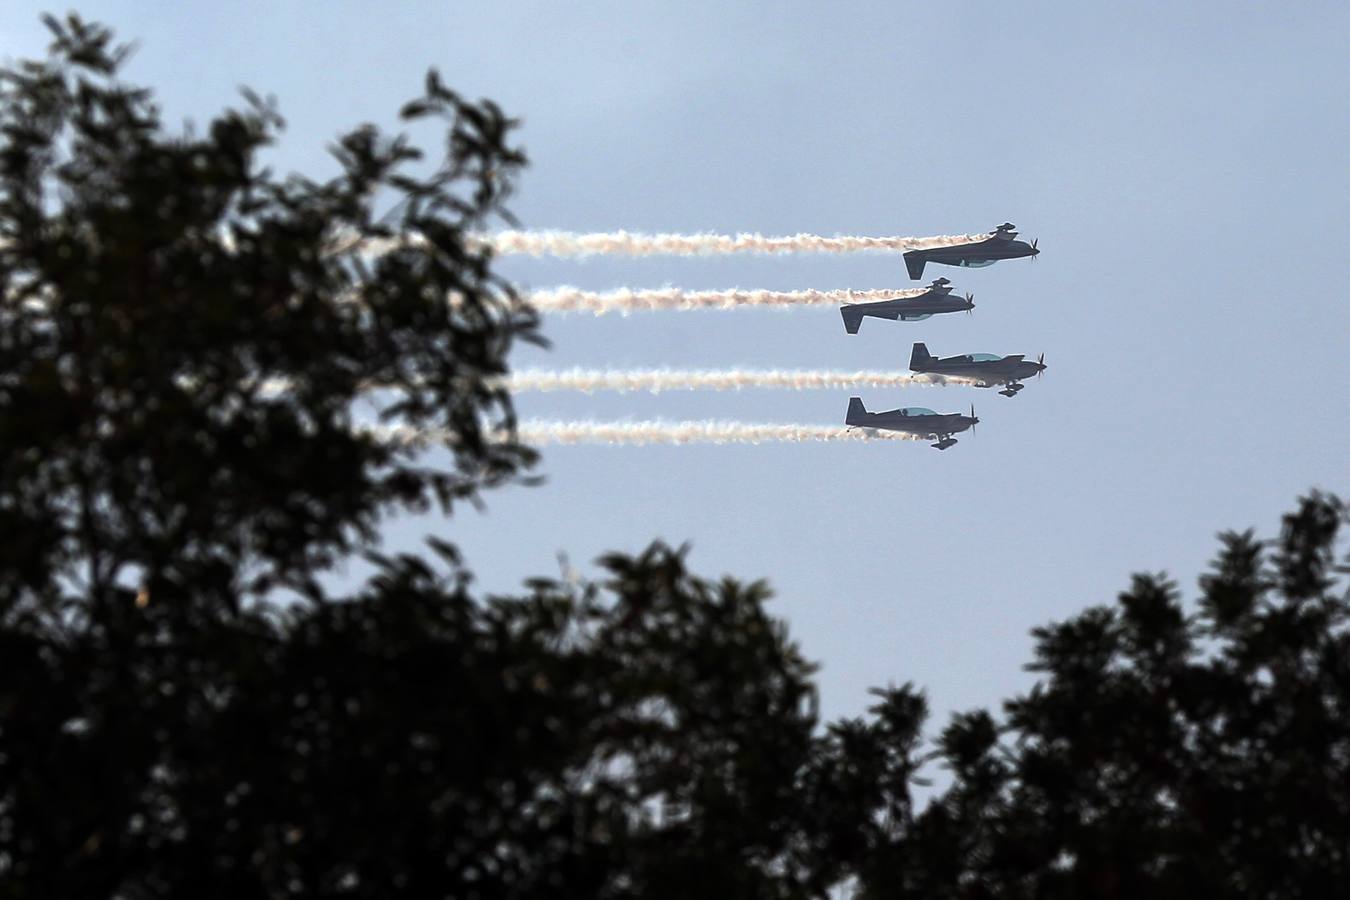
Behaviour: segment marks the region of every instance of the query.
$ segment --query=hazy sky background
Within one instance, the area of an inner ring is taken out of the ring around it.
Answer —
[[[870,410],[917,404],[946,412],[976,408],[982,424],[945,454],[917,444],[547,448],[544,487],[491,493],[485,514],[467,508],[437,531],[460,544],[485,591],[510,591],[528,574],[557,574],[560,551],[580,565],[611,549],[638,550],[653,538],[692,543],[691,566],[703,574],[769,578],[779,596],[773,607],[818,662],[826,715],[860,712],[869,686],[911,680],[926,687],[938,713],[992,703],[1028,685],[1029,628],[1112,599],[1136,570],[1172,572],[1190,596],[1221,528],[1254,526],[1267,535],[1305,489],[1350,489],[1350,316],[1342,287],[1350,274],[1349,5],[1251,3],[683,3],[81,3],[80,10],[141,43],[127,77],[158,89],[170,122],[204,121],[247,85],[278,97],[290,127],[274,158],[280,170],[330,171],[325,146],[336,133],[364,120],[387,126],[433,64],[463,94],[491,97],[525,122],[519,136],[533,161],[512,207],[527,228],[909,235],[983,231],[1007,219],[1041,242],[1042,256],[976,270],[930,269],[976,295],[976,312],[903,325],[871,319],[848,337],[834,308],[553,317],[545,325],[555,349],[518,354],[518,366],[906,368],[911,342],[923,339],[934,354],[1045,352],[1050,371],[1015,399],[956,386],[860,391]],[[898,254],[831,256],[504,261],[521,286],[819,289],[911,287]],[[711,417],[765,422],[842,423],[848,391],[520,396],[524,417],[618,419]],[[0,0],[0,57],[36,56],[47,43],[37,5]],[[427,521],[391,528],[390,546],[409,548]]]

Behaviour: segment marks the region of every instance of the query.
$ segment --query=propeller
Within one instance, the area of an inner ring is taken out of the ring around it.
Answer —
[[[973,294],[969,292],[965,293],[965,298],[970,305],[966,310],[968,315],[970,315],[971,311],[974,307],[973,300]]]
[[[978,419],[975,415],[974,407],[972,402],[971,409],[971,416],[972,422],[970,428],[972,436],[975,430],[975,425],[978,421]]]
[[[1043,376],[1044,368],[1045,368],[1044,361],[1044,353],[1040,353],[1038,357],[1038,364],[1041,368],[1037,373],[1037,378],[1039,379]]]

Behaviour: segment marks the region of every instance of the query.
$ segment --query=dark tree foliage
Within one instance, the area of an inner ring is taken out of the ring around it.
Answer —
[[[201,136],[167,134],[148,92],[118,80],[124,53],[101,26],[54,20],[51,56],[0,73],[0,734],[0,895],[17,897],[292,896],[610,896],[673,893],[709,878],[744,893],[781,894],[807,864],[793,840],[802,828],[791,779],[814,745],[810,669],[763,608],[763,587],[692,579],[672,550],[605,561],[613,581],[603,588],[539,582],[523,599],[474,600],[452,547],[435,540],[427,557],[382,558],[372,549],[381,515],[451,502],[517,476],[533,456],[509,439],[510,399],[495,385],[514,339],[538,339],[535,322],[470,238],[499,208],[524,155],[506,142],[511,123],[490,103],[467,104],[429,75],[425,95],[402,109],[404,119],[439,117],[448,125],[444,159],[427,166],[410,142],[363,127],[336,142],[340,175],[327,182],[274,177],[258,161],[282,123],[272,106],[257,99],[212,121]],[[443,435],[451,463],[429,466],[421,448],[362,433],[358,400],[378,388],[383,421]],[[320,576],[359,552],[375,563],[378,574],[348,595],[334,593]]]
[[[1190,612],[1163,577],[1139,576],[1118,603],[1036,631],[1038,686],[1007,704],[1002,721],[983,711],[959,715],[928,745],[924,694],[909,685],[881,690],[867,716],[823,725],[816,716],[812,668],[767,608],[763,584],[698,579],[669,547],[604,558],[599,583],[539,579],[519,597],[477,598],[453,546],[433,538],[425,555],[379,556],[373,542],[382,515],[475,497],[480,489],[521,477],[533,457],[508,439],[512,408],[495,383],[514,339],[538,340],[535,321],[468,236],[499,209],[523,156],[504,142],[511,123],[489,103],[466,104],[432,78],[404,117],[440,116],[448,126],[445,159],[424,171],[411,144],[364,127],[337,142],[341,175],[328,182],[273,178],[257,161],[281,122],[266,102],[220,116],[203,137],[166,135],[147,93],[117,81],[122,52],[101,27],[55,21],[51,58],[4,73],[0,109],[0,857],[0,898],[367,897],[808,898],[847,888],[867,897],[1332,896],[1350,880],[1350,607],[1333,578],[1342,504],[1324,494],[1306,497],[1273,544],[1230,533]],[[375,386],[387,421],[441,433],[450,453],[434,457],[361,431],[357,399]],[[362,554],[376,573],[344,594],[320,577],[335,563]],[[950,787],[921,805],[912,789],[934,762],[950,770]]]
[[[1188,615],[1173,584],[1160,576],[1138,575],[1114,608],[1093,607],[1070,621],[1036,629],[1035,671],[1043,677],[1029,693],[1007,701],[1003,728],[983,712],[957,717],[941,734],[937,753],[955,775],[953,787],[898,833],[868,844],[861,869],[865,897],[1341,897],[1350,881],[1350,597],[1337,591],[1333,553],[1347,511],[1334,497],[1313,494],[1285,519],[1281,537],[1267,546],[1250,532],[1225,534],[1212,571],[1201,578],[1198,611]]]
[[[126,54],[107,30],[73,18],[47,21],[55,36],[50,57],[0,72],[0,531],[0,598],[56,616],[73,588],[84,605],[115,602],[122,586],[143,587],[166,602],[180,592],[226,604],[279,585],[314,594],[313,572],[372,541],[380,514],[437,500],[444,504],[515,475],[533,457],[519,445],[491,440],[484,420],[510,421],[509,398],[494,383],[514,339],[537,339],[535,319],[491,270],[489,252],[467,246],[465,234],[495,214],[525,157],[505,142],[512,124],[492,103],[467,104],[428,75],[425,95],[402,109],[403,119],[439,118],[448,125],[443,159],[431,166],[405,136],[387,137],[367,125],[341,137],[332,149],[342,173],[328,182],[274,177],[258,160],[283,123],[272,105],[247,92],[248,107],[222,113],[199,136],[166,134],[148,90],[123,84],[116,73]],[[380,387],[384,414],[414,430],[445,430],[457,464],[452,472],[418,465],[416,449],[355,430],[358,394]],[[362,244],[402,233],[421,237],[381,256],[364,253]]]
[[[720,885],[736,896],[792,896],[802,868],[791,839],[803,829],[793,776],[807,766],[814,745],[809,668],[763,608],[763,587],[706,583],[685,574],[678,555],[658,548],[637,559],[610,558],[606,590],[540,581],[525,598],[475,602],[449,553],[437,566],[410,556],[382,560],[380,575],[343,602],[246,613],[227,623],[186,619],[162,604],[129,605],[78,635],[6,630],[0,650],[8,661],[4,703],[0,850],[11,896],[686,897],[700,885]]]

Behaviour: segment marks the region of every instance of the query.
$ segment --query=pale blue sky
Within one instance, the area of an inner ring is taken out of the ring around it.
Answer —
[[[869,320],[858,336],[845,336],[835,309],[551,318],[552,352],[520,354],[519,365],[906,368],[911,341],[924,340],[935,354],[1045,352],[1050,371],[1015,400],[964,387],[861,391],[870,409],[918,404],[949,412],[977,405],[979,432],[944,454],[918,444],[547,449],[544,487],[490,494],[486,514],[465,510],[439,530],[463,547],[485,590],[510,590],[529,574],[556,574],[559,551],[582,563],[609,549],[638,550],[654,537],[692,544],[696,571],[772,579],[776,607],[821,671],[825,712],[858,712],[871,685],[911,680],[927,687],[937,711],[994,703],[1027,683],[1028,629],[1114,597],[1133,570],[1170,570],[1192,591],[1220,528],[1254,526],[1269,534],[1302,490],[1350,487],[1350,315],[1342,288],[1350,267],[1350,168],[1347,164],[1350,10],[1346,4],[1190,3],[321,3],[87,2],[80,8],[142,44],[128,75],[158,88],[171,120],[204,119],[247,86],[277,95],[290,125],[277,166],[314,170],[330,137],[361,120],[388,125],[432,64],[462,93],[493,98],[525,121],[520,136],[533,161],[513,208],[528,228],[904,235],[980,231],[1008,219],[1041,243],[1040,260],[941,272],[977,297],[976,313],[902,325]],[[528,287],[878,288],[911,286],[896,255],[837,257],[506,261],[506,270]],[[612,418],[717,418],[830,424],[842,421],[848,392],[521,396],[524,416]],[[0,56],[34,55],[45,43],[35,4],[0,1]],[[417,521],[390,530],[397,546],[428,525]]]

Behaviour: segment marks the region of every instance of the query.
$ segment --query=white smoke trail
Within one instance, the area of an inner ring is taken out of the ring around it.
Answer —
[[[781,442],[826,442],[888,440],[926,440],[918,435],[828,426],[768,424],[707,421],[668,422],[652,421],[611,423],[526,421],[519,424],[517,431],[520,442],[533,445],[556,444],[623,444],[628,445],[708,443],[717,444],[741,443],[750,444]]]
[[[873,429],[796,424],[759,424],[728,421],[697,421],[669,422],[661,421],[611,422],[526,420],[518,424],[515,437],[520,443],[536,446],[551,444],[573,445],[586,444],[644,445],[659,444],[735,444],[890,441],[926,441],[932,436]],[[389,444],[415,449],[423,449],[455,442],[453,433],[438,429],[417,429],[400,425],[363,424],[359,430]],[[507,440],[509,436],[502,432],[497,439]]]
[[[916,237],[885,236],[881,237],[853,236],[827,237],[803,233],[789,236],[771,237],[748,233],[732,235],[704,234],[645,234],[622,231],[603,233],[577,233],[558,231],[507,231],[478,236],[476,240],[491,246],[497,253],[562,256],[584,256],[604,254],[635,256],[664,255],[692,256],[739,253],[773,254],[799,252],[843,253],[872,250],[902,251],[947,246],[985,239],[989,235],[951,235]]]
[[[659,369],[617,370],[592,370],[576,368],[568,370],[524,369],[499,379],[486,379],[490,387],[503,387],[514,393],[573,391],[588,393],[607,391],[620,393],[706,390],[719,391],[750,389],[785,389],[792,390],[851,389],[865,387],[894,388],[918,385],[938,386],[979,384],[979,380],[971,377],[935,374],[918,374],[873,370],[846,371],[828,370],[677,370]],[[263,398],[275,398],[292,389],[288,379],[270,378],[257,385]],[[377,385],[365,385],[365,391],[377,390]]]
[[[977,379],[933,374],[914,374],[880,371],[782,370],[589,370],[577,368],[563,371],[523,370],[512,373],[501,383],[513,392],[594,391],[632,392],[639,391],[659,392],[673,390],[738,390],[746,388],[777,388],[799,390],[870,387],[903,387],[913,385],[967,385],[975,383]]]
[[[862,303],[917,296],[926,292],[928,288],[892,290],[802,290],[796,291],[730,290],[688,291],[675,288],[640,290],[623,289],[605,292],[586,291],[571,287],[532,292],[523,297],[528,303],[540,312],[589,312],[599,315],[610,312],[630,313],[634,311],[663,310],[727,309],[745,306],[836,306],[849,303]]]

